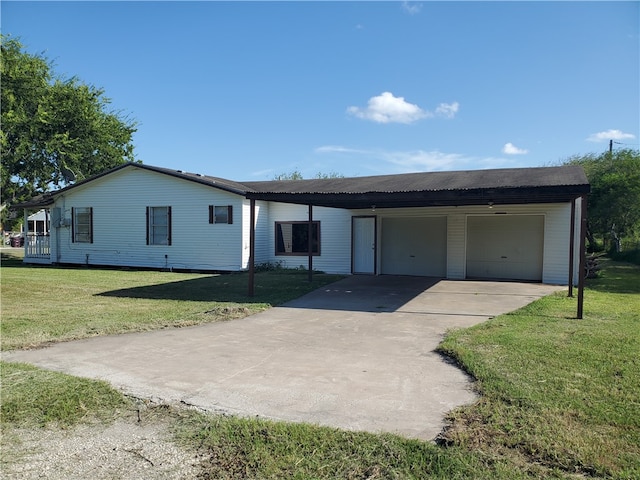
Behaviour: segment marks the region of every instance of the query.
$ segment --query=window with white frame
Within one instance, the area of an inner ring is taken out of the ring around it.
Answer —
[[[72,207],[72,243],[93,243],[93,211],[92,207]]]
[[[171,206],[158,206],[156,207],[147,207],[146,211],[147,221],[147,245],[171,245]]]
[[[232,205],[228,205],[220,206],[209,205],[209,224],[233,224],[233,212]]]

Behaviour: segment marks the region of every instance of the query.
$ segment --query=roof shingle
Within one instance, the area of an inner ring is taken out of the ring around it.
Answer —
[[[51,205],[56,195],[88,183],[116,171],[130,167],[148,170],[231,192],[252,199],[344,208],[366,208],[372,205],[392,207],[479,204],[488,202],[495,203],[528,203],[565,202],[589,192],[589,183],[581,166],[568,166],[456,171],[411,173],[403,174],[344,178],[236,182],[222,178],[135,163],[127,163],[90,178],[56,191],[46,193],[15,207],[31,208]]]

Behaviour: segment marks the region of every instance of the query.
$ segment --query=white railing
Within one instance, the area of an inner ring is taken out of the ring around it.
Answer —
[[[29,258],[50,259],[50,239],[49,235],[25,235],[25,258]]]

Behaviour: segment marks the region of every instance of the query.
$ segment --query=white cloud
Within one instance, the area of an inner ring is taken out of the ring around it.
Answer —
[[[405,0],[402,4],[402,8],[408,13],[412,15],[418,14],[421,10],[423,5],[421,3],[417,3],[411,2]]]
[[[444,153],[437,151],[431,151],[415,150],[417,151],[397,152],[386,152],[381,156],[389,162],[400,167],[402,171],[408,172],[425,171],[441,171],[454,169],[457,163],[464,162],[464,156],[459,154],[451,153]]]
[[[617,140],[634,139],[635,135],[629,133],[625,133],[619,130],[615,129],[611,129],[609,130],[600,132],[592,134],[587,138],[587,141],[594,142],[600,142],[612,140]]]
[[[274,171],[271,167],[268,169],[260,170],[251,172],[250,175],[253,177],[264,177],[270,175],[272,175]]]
[[[442,103],[436,108],[435,113],[437,115],[442,116],[446,118],[453,118],[459,109],[459,102],[455,102],[451,104]]]
[[[367,108],[363,108],[352,106],[347,109],[348,113],[362,119],[370,120],[379,123],[402,123],[407,124],[412,123],[427,116],[426,112],[416,105],[406,102],[403,97],[395,97],[391,92],[383,92],[381,95],[372,97],[369,99]]]
[[[440,117],[449,118],[453,118],[459,109],[459,102],[454,102],[450,104],[444,103],[440,103],[434,112],[424,110],[417,105],[405,101],[404,97],[396,97],[390,92],[383,92],[381,95],[372,97],[368,100],[367,108],[352,106],[348,107],[347,112],[355,117],[380,123],[400,123],[409,124],[424,118]]]
[[[496,168],[508,166],[513,166],[512,162],[504,158],[489,157],[485,158],[468,156],[456,153],[446,153],[435,150],[427,151],[421,149],[409,151],[390,151],[378,149],[360,149],[334,145],[317,147],[314,152],[321,154],[338,154],[352,159],[346,163],[344,158],[340,159],[343,165],[355,165],[359,168],[363,168],[369,174],[390,174],[390,166],[394,173],[406,173],[426,171],[436,171]]]
[[[506,143],[503,147],[502,152],[509,155],[518,155],[527,154],[529,150],[519,148],[512,143],[508,142],[510,143]]]
[[[370,153],[370,151],[357,149],[346,147],[334,145],[328,145],[326,146],[317,147],[315,150],[316,153],[344,153],[365,154]]]

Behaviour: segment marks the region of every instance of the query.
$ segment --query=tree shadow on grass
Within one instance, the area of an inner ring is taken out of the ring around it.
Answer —
[[[6,252],[2,252],[0,255],[0,261],[3,267],[24,267],[25,265],[23,261],[22,257],[15,254]]]
[[[592,290],[605,293],[632,294],[640,294],[640,266],[634,264],[614,262],[610,261],[606,266],[599,274],[597,278],[587,280],[586,287]]]

